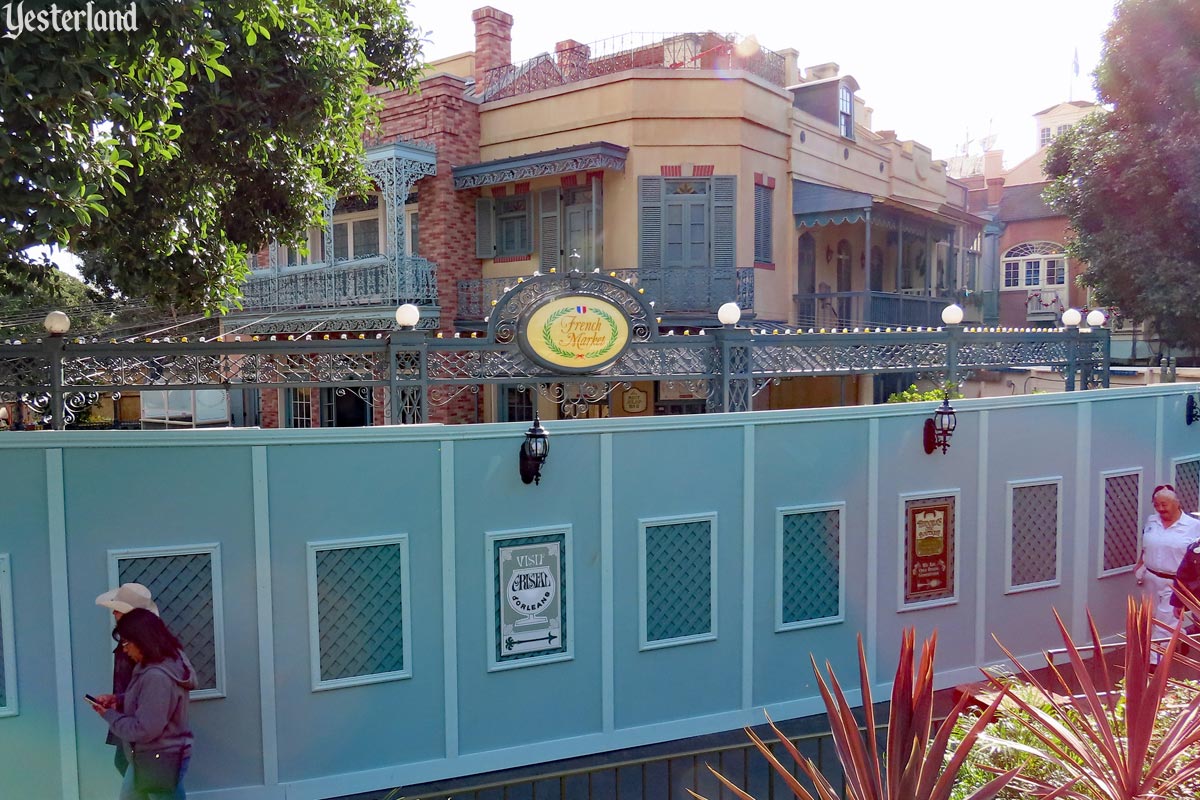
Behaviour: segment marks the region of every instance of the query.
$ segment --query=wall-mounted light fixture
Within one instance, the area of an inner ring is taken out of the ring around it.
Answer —
[[[1200,402],[1197,401],[1197,397],[1193,394],[1188,394],[1186,404],[1186,421],[1189,426],[1200,420]]]
[[[522,481],[526,484],[532,483],[540,485],[541,469],[548,455],[548,433],[541,425],[536,408],[533,423],[527,431],[519,452],[519,468]]]
[[[831,263],[833,259],[834,252],[831,246],[827,244],[825,254],[826,262]]]
[[[948,392],[941,406],[937,408],[933,416],[925,420],[924,427],[924,449],[927,454],[932,454],[935,450],[940,448],[943,454],[948,451],[951,437],[956,426],[956,410],[950,405]]]

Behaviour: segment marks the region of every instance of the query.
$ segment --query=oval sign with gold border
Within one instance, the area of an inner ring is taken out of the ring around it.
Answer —
[[[566,294],[553,297],[533,307],[527,314],[518,334],[518,342],[522,350],[538,364],[559,372],[585,373],[598,371],[611,364],[624,352],[631,338],[630,322],[624,311],[611,302],[598,296],[578,294]]]

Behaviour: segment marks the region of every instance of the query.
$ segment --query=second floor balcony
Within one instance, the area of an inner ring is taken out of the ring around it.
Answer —
[[[907,327],[936,327],[942,325],[941,310],[955,301],[953,297],[936,297],[914,290],[909,292],[897,293],[874,291],[812,293],[795,295],[796,323],[801,328]]]
[[[346,261],[260,272],[251,275],[243,287],[245,310],[276,312],[294,310],[380,306],[392,308],[404,303],[428,306],[437,306],[436,266],[426,259],[414,256],[395,258],[379,255]]]
[[[694,324],[693,320],[715,320],[717,307],[727,302],[736,301],[745,314],[754,308],[754,269],[749,267],[707,269],[697,268],[627,268],[603,271],[634,286],[643,290],[647,301],[652,302],[656,313],[664,318],[675,317],[680,324]],[[458,321],[462,324],[480,324],[491,311],[493,303],[516,283],[515,277],[462,280],[458,284]],[[664,319],[666,325],[674,320]]]

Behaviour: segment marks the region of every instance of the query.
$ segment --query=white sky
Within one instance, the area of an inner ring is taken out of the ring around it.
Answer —
[[[860,95],[874,111],[873,127],[877,130],[895,129],[901,139],[914,139],[933,148],[935,158],[947,159],[960,151],[968,137],[976,143],[989,133],[998,136],[995,147],[1005,150],[1005,162],[1010,167],[1037,150],[1032,113],[1066,100],[1095,100],[1091,74],[1099,58],[1102,35],[1112,18],[1114,0],[861,0],[850,2],[804,0],[670,3],[652,0],[602,0],[568,3],[543,0],[493,0],[493,6],[514,16],[512,54],[516,63],[553,49],[556,42],[567,39],[588,43],[631,32],[689,32],[705,30],[755,36],[766,49],[797,49],[801,68],[833,60],[860,82]],[[425,57],[429,61],[474,49],[472,11],[489,3],[479,0],[410,0],[410,18],[426,34]],[[1072,61],[1077,47],[1081,76],[1073,78]]]

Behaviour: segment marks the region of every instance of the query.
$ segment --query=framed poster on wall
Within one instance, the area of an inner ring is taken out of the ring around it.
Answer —
[[[489,671],[504,669],[572,658],[569,594],[571,587],[569,576],[570,527],[561,528],[489,533],[486,538],[490,590],[488,600],[491,622],[489,626]]]
[[[956,598],[956,541],[956,494],[941,494],[936,496],[907,497],[903,499],[904,537],[904,556],[902,590],[902,605],[908,605],[940,601],[953,602]]]

